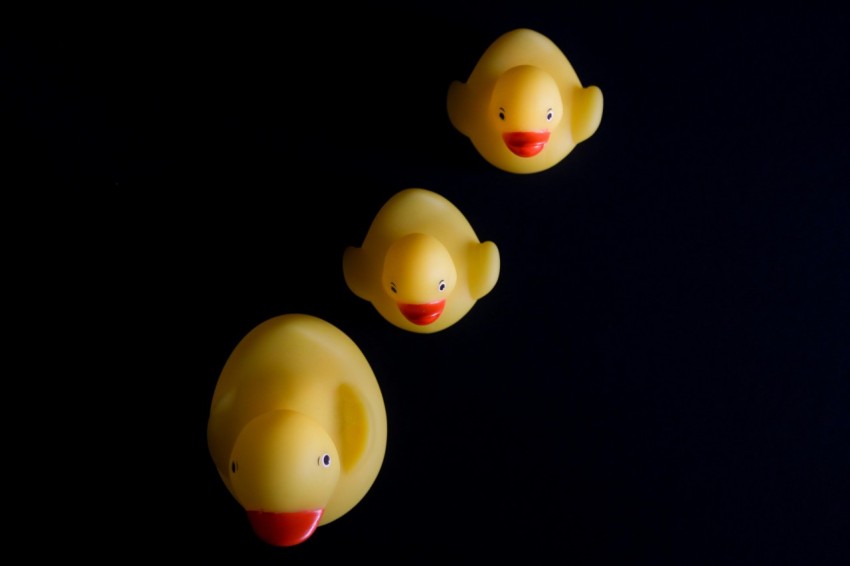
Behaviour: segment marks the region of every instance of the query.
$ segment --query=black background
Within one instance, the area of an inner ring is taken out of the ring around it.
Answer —
[[[95,512],[94,518],[65,520],[63,530],[83,525],[66,549],[82,556],[104,551],[119,562],[144,553],[191,563],[314,564],[326,558],[438,563],[514,556],[570,564],[845,564],[850,561],[850,278],[850,101],[848,13],[777,5],[770,8],[625,8],[582,3],[497,3],[463,8],[451,4],[399,10],[320,6],[253,12],[247,9],[81,14],[87,23],[13,32],[2,42],[3,118],[13,143],[8,187],[33,198],[6,213],[32,212],[10,254],[48,271],[30,284],[40,292],[30,321],[52,341],[78,344],[64,371],[41,378],[63,402],[79,393],[65,425],[82,424],[66,441],[87,464],[83,482],[57,488],[74,496],[63,512]],[[206,447],[206,417],[218,373],[237,340],[265,319],[288,312],[312,313],[336,325],[358,344],[372,365],[386,399],[389,433],[385,462],[371,491],[353,510],[293,549],[262,544],[220,481]],[[391,195],[413,186],[444,195],[467,216],[480,239],[496,242],[503,260],[499,282],[463,320],[443,331],[426,336],[398,330],[346,288],[340,267],[344,247],[360,244],[376,211]],[[599,129],[559,164],[538,174],[515,175],[491,167],[448,121],[444,99],[451,80],[465,80],[485,48],[502,33],[527,26],[551,38],[566,53],[583,84],[600,86],[606,101]]]

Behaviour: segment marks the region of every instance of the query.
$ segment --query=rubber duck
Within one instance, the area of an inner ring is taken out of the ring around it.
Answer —
[[[503,34],[485,51],[465,82],[454,81],[450,84],[447,99],[449,120],[455,128],[470,139],[477,151],[490,163],[500,169],[517,174],[535,173],[551,168],[565,158],[578,144],[591,136],[600,124],[603,106],[602,91],[596,86],[583,87],[567,56],[549,39],[539,32],[522,27]]]
[[[421,188],[408,188],[399,192],[389,199],[376,214],[361,246],[349,246],[343,252],[343,270],[346,283],[355,295],[370,302],[387,321],[402,329],[418,333],[434,333],[455,324],[468,313],[475,303],[493,289],[498,279],[500,268],[499,250],[494,242],[479,240],[467,219],[451,202],[437,193]]]
[[[247,513],[251,526],[260,539],[274,546],[293,546],[308,540],[319,526],[335,521],[354,507],[370,490],[383,463],[387,439],[387,417],[380,387],[367,359],[357,345],[338,328],[320,318],[303,314],[285,314],[264,321],[244,336],[227,359],[214,389],[207,432],[209,451],[222,481]]]

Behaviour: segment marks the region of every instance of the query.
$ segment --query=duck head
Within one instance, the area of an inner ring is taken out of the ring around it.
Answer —
[[[490,102],[488,118],[493,130],[501,133],[501,140],[512,153],[522,158],[529,158],[538,155],[550,140],[551,135],[563,118],[563,101],[557,84],[550,74],[535,66],[529,65],[520,65],[505,71],[496,82]]]
[[[234,495],[247,512],[249,520],[257,536],[269,544],[280,546],[293,546],[306,540],[314,533],[340,478],[340,459],[335,443],[319,423],[304,414],[289,410],[276,410],[259,415],[245,425],[236,439],[231,454],[229,469],[229,480]]]
[[[444,245],[435,237],[421,233],[413,233],[399,238],[388,248],[384,261],[382,275],[383,289],[395,303],[403,316],[413,324],[424,326],[431,324],[439,318],[445,308],[447,299],[451,294],[457,283],[457,272],[451,255]]]

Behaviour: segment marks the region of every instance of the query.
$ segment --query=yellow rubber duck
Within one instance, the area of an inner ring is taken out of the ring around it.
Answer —
[[[500,258],[497,246],[491,241],[481,242],[465,217],[453,204],[439,194],[420,188],[410,188],[401,191],[386,202],[374,218],[361,247],[348,246],[343,255],[343,270],[346,283],[354,294],[370,302],[387,321],[400,328],[416,333],[433,333],[449,327],[464,317],[477,301],[493,289],[498,279],[500,268]]]
[[[317,317],[301,314],[286,314],[269,319],[254,328],[238,343],[226,362],[214,390],[208,424],[208,445],[213,461],[228,490],[245,509],[255,533],[268,544],[291,547],[308,539],[317,527],[332,522],[351,510],[371,488],[383,463],[387,439],[387,418],[382,394],[372,368],[357,345],[336,327]]]
[[[596,86],[583,87],[571,64],[559,48],[545,36],[533,30],[522,28],[505,33],[485,51],[466,82],[454,81],[450,84],[447,99],[448,115],[453,126],[470,139],[477,150],[491,164],[505,171],[522,174],[539,172],[551,168],[568,155],[577,145],[595,133],[601,121],[603,102],[602,91]]]

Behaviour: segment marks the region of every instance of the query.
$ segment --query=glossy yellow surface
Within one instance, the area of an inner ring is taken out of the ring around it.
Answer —
[[[305,541],[317,527],[338,519],[356,505],[373,485],[383,462],[387,439],[386,413],[382,394],[372,368],[357,345],[343,332],[324,320],[305,314],[286,314],[267,320],[250,331],[233,350],[220,375],[214,391],[208,425],[208,445],[213,460],[223,482],[248,513],[257,534],[272,545],[289,546]]]
[[[522,174],[539,172],[550,168],[565,158],[578,144],[593,135],[600,124],[603,106],[602,91],[596,86],[583,86],[571,64],[561,50],[548,38],[536,31],[520,28],[501,35],[484,53],[465,82],[453,81],[449,87],[447,102],[448,115],[453,126],[470,139],[476,149],[491,164],[505,171]]]
[[[419,333],[433,333],[453,325],[466,315],[477,301],[493,289],[498,279],[500,268],[500,258],[497,246],[491,241],[480,241],[464,215],[450,202],[439,194],[420,188],[410,188],[397,193],[379,210],[368,231],[361,247],[348,246],[343,255],[343,270],[346,283],[354,294],[370,302],[386,320],[402,329]]]

